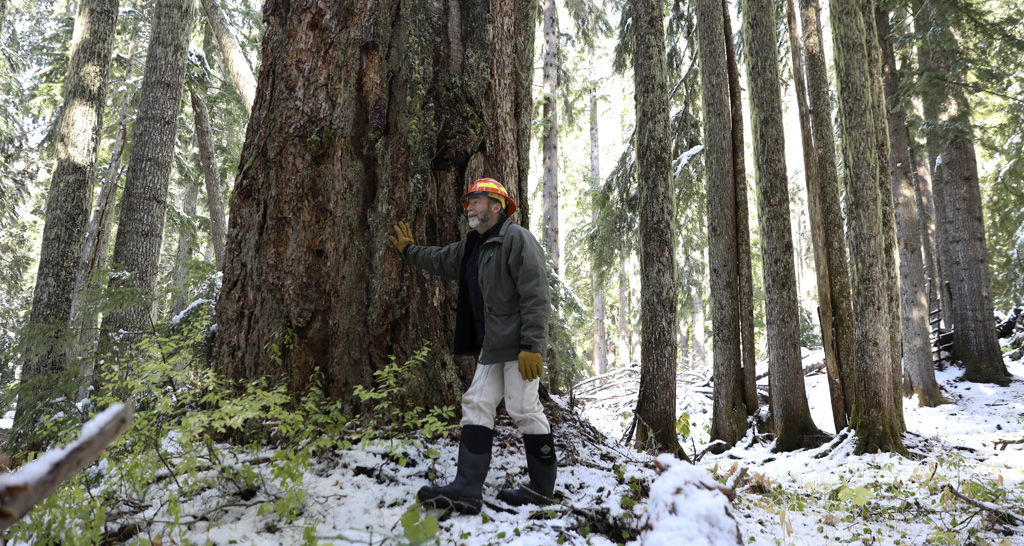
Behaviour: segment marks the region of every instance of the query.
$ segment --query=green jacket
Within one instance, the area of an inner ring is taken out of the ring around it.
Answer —
[[[519,351],[524,350],[544,354],[547,341],[547,329],[551,308],[544,254],[536,238],[526,229],[506,218],[498,234],[485,241],[481,246],[478,266],[479,280],[485,308],[485,331],[483,347],[479,347],[474,338],[473,317],[463,273],[468,256],[464,253],[468,238],[476,235],[475,230],[458,242],[442,247],[408,245],[403,254],[412,264],[447,280],[456,280],[460,282],[453,347],[453,354],[479,354],[479,364],[490,364],[517,360]]]

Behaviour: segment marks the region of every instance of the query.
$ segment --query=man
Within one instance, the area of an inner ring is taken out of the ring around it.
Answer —
[[[539,378],[542,373],[550,308],[550,300],[543,253],[536,237],[507,217],[515,212],[516,205],[501,184],[490,178],[477,179],[461,199],[472,231],[462,240],[444,247],[415,246],[410,228],[403,222],[393,226],[396,234],[391,240],[403,257],[415,265],[448,280],[459,280],[453,353],[478,355],[478,365],[471,385],[462,398],[462,428],[456,478],[446,486],[425,486],[419,490],[418,497],[425,505],[440,508],[453,508],[461,513],[478,514],[482,506],[482,486],[489,468],[496,406],[504,396],[507,411],[523,434],[530,483],[522,488],[501,490],[497,497],[512,506],[552,503],[557,461],[552,434],[538,397]]]

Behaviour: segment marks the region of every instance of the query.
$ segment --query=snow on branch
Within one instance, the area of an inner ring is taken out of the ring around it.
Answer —
[[[0,476],[0,533],[2,533],[30,511],[32,507],[44,499],[75,474],[96,460],[105,448],[128,429],[132,421],[132,406],[127,404],[118,404],[107,409],[85,424],[79,439],[64,448],[58,448],[48,451],[33,461],[22,466],[18,471]]]

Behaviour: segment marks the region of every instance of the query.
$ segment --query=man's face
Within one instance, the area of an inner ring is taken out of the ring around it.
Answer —
[[[497,218],[497,213],[500,208],[500,204],[485,195],[474,195],[469,198],[467,210],[468,221],[470,228],[483,232],[493,226]]]

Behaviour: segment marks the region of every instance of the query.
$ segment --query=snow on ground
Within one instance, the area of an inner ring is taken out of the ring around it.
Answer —
[[[403,467],[383,444],[340,451],[318,461],[304,477],[304,523],[288,524],[259,508],[266,498],[245,498],[212,488],[181,502],[179,530],[168,534],[169,543],[270,545],[285,544],[409,544],[402,518],[438,518],[435,543],[480,546],[492,544],[540,545],[563,544],[734,545],[737,522],[742,544],[826,545],[831,544],[958,544],[1024,545],[1024,527],[991,521],[993,517],[942,493],[945,484],[959,491],[988,488],[1006,493],[994,504],[1019,510],[1024,482],[1024,445],[996,443],[1024,438],[1024,362],[1008,362],[1014,382],[1006,388],[960,381],[957,367],[936,373],[950,403],[936,408],[918,408],[916,399],[904,400],[905,442],[913,457],[885,454],[853,456],[853,440],[843,435],[817,448],[777,455],[763,435],[751,434],[725,454],[704,454],[694,467],[664,455],[657,460],[618,444],[635,404],[637,369],[616,372],[617,383],[578,392],[575,404],[557,396],[549,408],[560,459],[556,496],[561,502],[550,507],[509,507],[494,498],[498,490],[526,480],[521,436],[503,412],[498,418],[491,470],[485,483],[483,514],[470,517],[431,509],[416,515],[415,491],[432,480],[446,484],[455,473],[456,435],[432,444],[402,447]],[[681,378],[677,409],[691,416],[688,453],[700,453],[706,441],[712,406],[706,371]],[[132,542],[157,541],[171,520],[168,483],[133,518],[143,526]],[[806,378],[808,397],[814,420],[823,431],[834,432],[824,372]],[[732,504],[708,484],[742,475]],[[805,356],[804,368],[821,359],[820,351]]]

